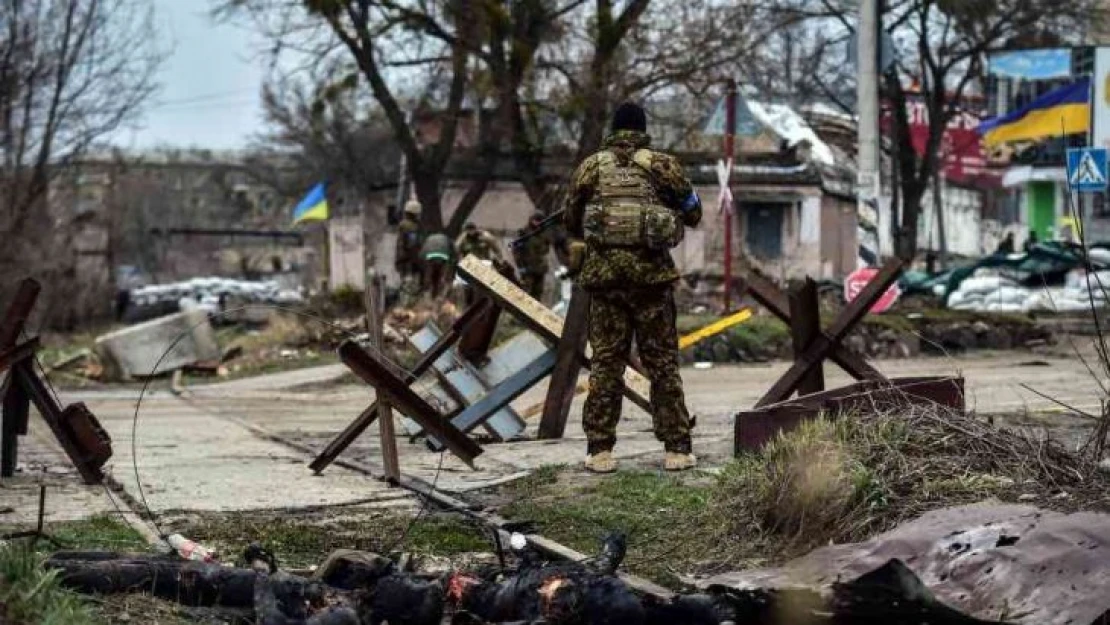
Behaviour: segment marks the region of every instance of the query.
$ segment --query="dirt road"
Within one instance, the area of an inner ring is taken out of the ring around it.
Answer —
[[[332,505],[411,506],[412,498],[356,471],[335,465],[319,477],[306,468],[312,454],[281,441],[318,450],[372,400],[372,393],[362,386],[338,385],[325,391],[297,392],[297,387],[337,380],[343,367],[330,366],[194,388],[185,397],[159,392],[148,395],[140,405],[135,446],[143,492],[154,510],[244,510]],[[962,373],[966,379],[969,407],[980,413],[1012,414],[1026,412],[1048,414],[1051,424],[1072,433],[1082,432],[1083,421],[1062,414],[1058,405],[1024,388],[1023,384],[1080,410],[1099,410],[1099,388],[1077,358],[1045,357],[1012,352],[955,359],[925,359],[880,362],[875,365],[890,377]],[[451,457],[432,453],[420,444],[401,443],[402,469],[450,491],[462,492],[489,486],[545,464],[580,462],[585,446],[580,420],[582,397],[574,402],[566,437],[558,441],[523,441],[486,446],[473,471]],[[720,466],[730,455],[732,433],[731,414],[752,405],[788,365],[779,363],[763,366],[718,366],[707,370],[683,369],[688,405],[699,418],[695,447],[705,466]],[[132,432],[137,394],[134,390],[63,392],[64,401],[86,401],[112,436],[115,452],[109,471],[134,498],[140,495],[132,464]],[[662,450],[651,434],[649,416],[626,402],[617,451],[624,465],[657,470]],[[79,488],[57,501],[68,517],[83,507],[92,512],[107,509],[102,492]],[[35,459],[36,466],[61,462],[42,426],[35,428],[36,434],[24,441],[24,458]],[[376,467],[379,455],[376,428],[361,438],[344,456]],[[515,401],[519,410],[541,400],[545,389],[540,386]],[[21,497],[15,498],[20,518],[26,518],[27,488],[35,479],[25,474]],[[830,367],[826,372],[829,387],[849,381],[843,373]],[[10,482],[3,487],[15,493],[18,484]],[[272,434],[278,441],[258,434]]]

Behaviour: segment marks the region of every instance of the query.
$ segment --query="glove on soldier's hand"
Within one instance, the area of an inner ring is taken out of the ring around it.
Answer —
[[[569,244],[568,249],[569,264],[567,268],[569,277],[574,278],[581,271],[584,260],[585,252],[585,243],[581,241],[574,241]]]

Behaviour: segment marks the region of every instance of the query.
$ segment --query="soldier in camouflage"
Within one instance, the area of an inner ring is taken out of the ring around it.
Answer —
[[[668,249],[680,240],[683,227],[696,227],[703,216],[700,200],[674,157],[648,149],[650,138],[646,133],[646,115],[641,107],[625,102],[615,111],[610,134],[600,151],[586,158],[573,173],[566,202],[565,225],[573,241],[570,255],[577,284],[591,294],[588,331],[592,352],[589,394],[584,408],[583,425],[588,441],[586,468],[594,472],[611,472],[617,469],[612,455],[622,404],[623,374],[634,340],[651,384],[651,405],[655,435],[665,445],[664,469],[675,471],[693,468],[697,464],[691,448],[691,420],[686,407],[679,370],[679,355],[673,285],[680,277]]]
[[[458,238],[455,245],[458,259],[462,259],[472,254],[480,259],[492,261],[502,259],[502,254],[498,240],[491,234],[484,230],[479,230],[472,221],[465,224],[463,233]]]
[[[537,301],[542,301],[543,297],[545,280],[548,272],[548,261],[549,251],[552,246],[552,238],[548,232],[543,232],[527,238],[512,250],[519,277],[525,290]],[[518,236],[523,236],[537,228],[544,218],[544,213],[537,211],[532,216],[526,226],[519,231]]]
[[[443,233],[436,232],[426,238],[420,250],[420,255],[424,269],[424,290],[434,299],[439,298],[445,291],[450,283],[454,264],[457,260],[454,256],[454,248],[450,237]]]
[[[422,206],[417,200],[409,200],[404,207],[404,216],[398,227],[398,233],[395,250],[395,267],[401,279],[402,306],[411,306],[420,289],[421,275],[421,262],[420,253],[423,242],[423,235],[419,222]]]

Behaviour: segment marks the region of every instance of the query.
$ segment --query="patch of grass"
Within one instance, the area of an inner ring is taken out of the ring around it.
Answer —
[[[253,541],[272,550],[283,567],[299,568],[319,564],[334,549],[357,549],[385,554],[396,551],[447,556],[468,552],[491,551],[490,535],[469,522],[455,516],[425,515],[413,524],[410,515],[382,512],[350,514],[338,513],[316,513],[295,517],[268,513],[205,514],[174,526],[174,530],[200,543],[220,551],[225,561],[232,561]]]
[[[629,553],[624,565],[627,569],[665,584],[678,584],[673,571],[686,569],[698,558],[706,557],[711,549],[707,532],[698,524],[708,506],[711,481],[703,479],[699,474],[671,475],[657,472],[623,471],[607,476],[593,476],[583,479],[580,475],[565,473],[563,467],[545,467],[529,478],[506,486],[501,491],[514,500],[500,510],[511,519],[534,521],[540,534],[587,554],[596,554],[601,540],[608,532],[618,530],[628,533]]]
[[[802,552],[824,543],[857,540],[869,534],[874,511],[886,508],[887,496],[881,475],[865,462],[866,457],[858,451],[862,442],[855,439],[861,436],[896,447],[906,432],[893,420],[883,430],[865,431],[854,428],[850,419],[837,420],[818,419],[804,422],[790,434],[774,440],[759,453],[743,457],[728,465],[720,477],[713,503],[715,515],[727,535],[748,538],[754,529],[767,545],[774,542],[785,552]]]
[[[0,622],[16,625],[94,625],[102,622],[79,596],[62,588],[58,580],[56,572],[43,570],[43,556],[23,545],[0,546]]]
[[[69,548],[88,550],[105,550],[123,552],[140,552],[149,550],[149,546],[139,534],[116,516],[109,514],[102,514],[83,520],[51,523],[44,530]]]

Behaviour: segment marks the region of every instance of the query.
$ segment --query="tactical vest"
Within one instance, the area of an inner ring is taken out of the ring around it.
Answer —
[[[651,150],[639,149],[627,164],[622,165],[611,151],[599,153],[599,179],[598,196],[585,210],[583,225],[585,241],[600,247],[620,247],[658,249],[674,248],[683,239],[684,227],[676,212],[660,204],[650,177]]]

